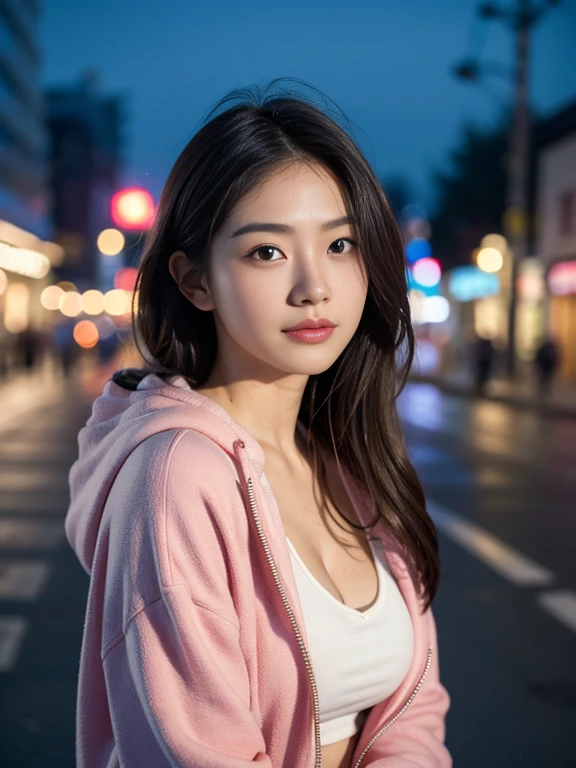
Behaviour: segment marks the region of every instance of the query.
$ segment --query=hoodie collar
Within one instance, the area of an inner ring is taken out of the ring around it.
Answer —
[[[200,392],[191,388],[183,376],[174,376],[165,381],[157,375],[152,373],[144,377],[137,387],[137,392],[155,390],[160,394],[178,400],[188,402],[206,409],[212,413],[229,427],[238,439],[243,441],[250,463],[259,477],[263,474],[265,463],[265,454],[260,444],[251,433],[234,420],[226,410],[217,403]]]

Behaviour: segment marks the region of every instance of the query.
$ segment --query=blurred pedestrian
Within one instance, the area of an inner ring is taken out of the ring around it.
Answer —
[[[17,335],[17,347],[19,364],[28,371],[32,371],[36,366],[39,344],[38,334],[34,328],[28,326]]]
[[[495,352],[491,339],[479,336],[476,341],[473,347],[474,377],[476,394],[481,395],[485,393],[486,386],[491,376],[494,362]]]
[[[560,356],[558,346],[552,338],[546,337],[537,350],[534,360],[537,377],[539,398],[543,400],[549,395],[553,380],[554,374],[560,362]]]
[[[77,351],[77,345],[73,336],[73,331],[74,327],[71,320],[65,319],[54,327],[53,336],[53,341],[55,348],[56,355],[59,361],[64,376],[68,377],[72,371],[76,359]]]

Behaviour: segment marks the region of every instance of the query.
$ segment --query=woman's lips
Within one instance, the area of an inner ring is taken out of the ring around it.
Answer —
[[[293,331],[282,331],[287,335],[299,341],[307,343],[318,343],[326,340],[331,337],[335,327],[328,327],[324,326],[316,329],[311,328],[301,329]]]

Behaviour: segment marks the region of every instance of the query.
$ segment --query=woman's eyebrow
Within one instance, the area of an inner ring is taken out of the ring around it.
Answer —
[[[247,233],[258,232],[266,232],[292,234],[294,233],[294,228],[288,225],[278,223],[266,222],[258,222],[245,225],[236,230],[230,237],[230,239]],[[324,223],[321,227],[321,231],[327,231],[347,224],[352,225],[354,221],[348,216],[344,216]]]

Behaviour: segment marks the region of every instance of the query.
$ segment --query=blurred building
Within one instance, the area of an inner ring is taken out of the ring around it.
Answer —
[[[74,283],[80,291],[95,288],[99,280],[100,256],[96,243],[99,233],[110,226],[110,200],[117,187],[122,148],[123,102],[122,97],[105,95],[100,92],[95,72],[85,72],[75,85],[49,89],[46,95],[49,138],[50,184],[52,195],[52,216],[55,228],[55,240],[65,248],[66,258],[57,271],[60,278]]]
[[[0,369],[5,370],[6,360],[19,335],[42,327],[44,318],[40,300],[41,291],[48,282],[50,269],[62,256],[61,249],[47,241],[51,234],[50,202],[47,172],[47,139],[43,98],[40,79],[41,53],[38,42],[39,2],[35,0],[1,0],[0,5]]]
[[[538,191],[538,252],[547,277],[548,309],[548,330],[560,345],[562,358],[561,377],[568,381],[576,382],[576,101],[546,121],[540,128],[538,139],[537,181]]]
[[[0,4],[0,217],[43,238],[49,237],[48,198],[46,154],[46,137],[43,102],[40,80],[41,53],[37,40],[39,5],[36,0],[4,0]]]

